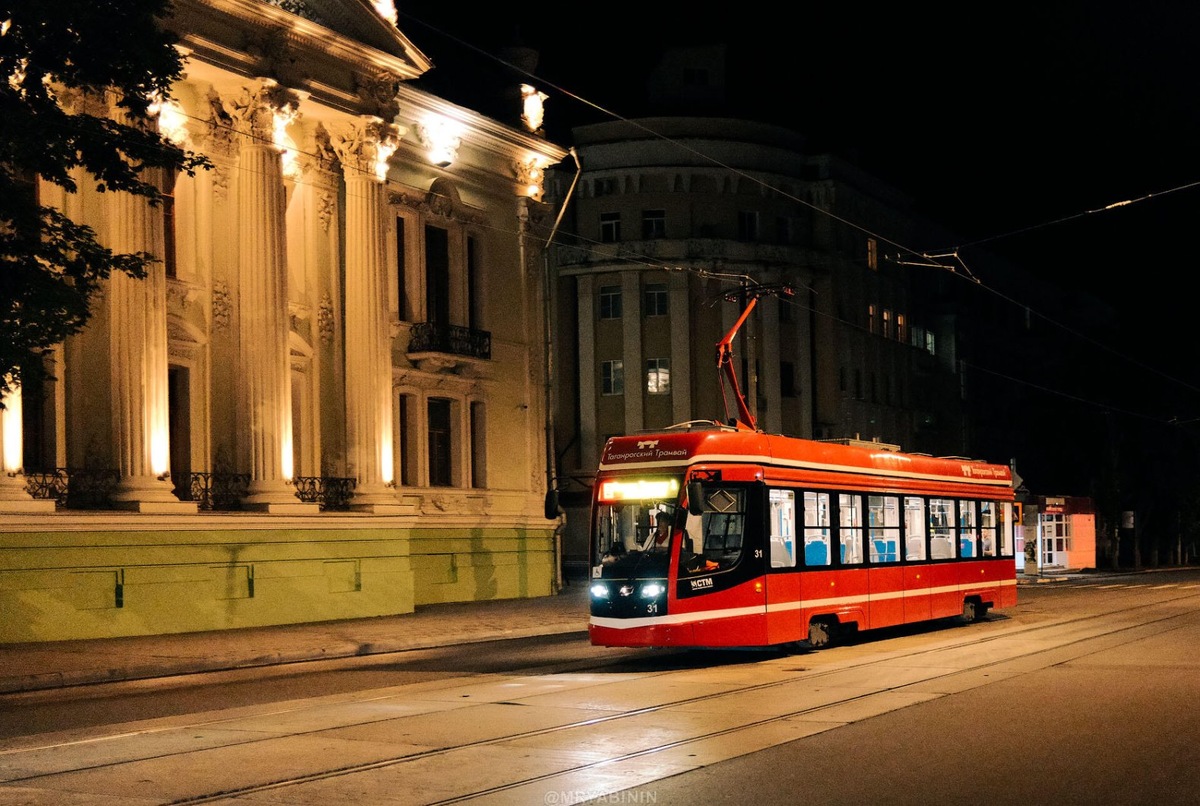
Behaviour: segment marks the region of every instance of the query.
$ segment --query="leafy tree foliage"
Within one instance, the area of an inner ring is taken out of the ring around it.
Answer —
[[[157,204],[162,196],[153,180],[157,167],[192,172],[208,163],[202,157],[186,152],[158,134],[151,116],[151,103],[170,99],[170,86],[182,74],[183,64],[174,36],[161,25],[170,11],[170,0],[0,0],[0,396],[20,381],[21,367],[39,358],[44,351],[87,326],[90,298],[114,269],[141,278],[156,257],[146,253],[118,254],[99,243],[95,231],[40,203],[35,188],[36,175],[71,192],[84,180],[100,191],[127,191]],[[114,120],[103,113],[91,114],[89,104],[67,103],[67,98],[91,98],[114,103],[121,112]]]

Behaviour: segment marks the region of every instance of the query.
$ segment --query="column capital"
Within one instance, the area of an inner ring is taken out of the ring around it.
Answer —
[[[386,178],[387,161],[398,146],[402,132],[397,125],[384,122],[381,118],[364,115],[353,121],[348,121],[329,125],[330,143],[342,164],[344,173],[348,179],[355,175],[370,176],[381,182]]]
[[[283,86],[271,79],[261,78],[243,87],[240,94],[234,97],[221,99],[222,111],[231,118],[237,132],[243,140],[254,144],[281,147],[276,141],[278,132],[299,114],[299,106],[303,98],[302,93]]]

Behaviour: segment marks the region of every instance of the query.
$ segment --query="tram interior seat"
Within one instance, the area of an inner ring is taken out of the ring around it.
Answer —
[[[805,564],[808,566],[825,566],[829,564],[828,551],[827,545],[821,541],[808,541],[805,546]]]
[[[967,558],[973,557],[974,549],[973,541],[965,538],[962,538],[960,542],[961,551],[960,556]]]
[[[896,541],[878,540],[873,540],[873,561],[880,562],[893,563],[897,561]]]
[[[915,537],[911,537],[907,539],[906,560],[923,560],[925,547],[923,538]]]

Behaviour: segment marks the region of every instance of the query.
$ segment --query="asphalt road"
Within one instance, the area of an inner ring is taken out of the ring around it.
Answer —
[[[591,647],[576,637],[498,642],[429,653],[402,653],[284,675],[263,670],[233,680],[200,675],[183,686],[149,683],[108,687],[113,711],[67,699],[54,706],[47,694],[0,698],[0,714],[15,724],[40,709],[96,710],[91,717],[27,727],[0,741],[0,803],[461,803],[751,803],[864,804],[1195,803],[1192,760],[1200,715],[1191,705],[1200,693],[1200,572],[1173,572],[1022,588],[1018,606],[970,626],[954,620],[857,636],[855,642],[815,652],[621,653]]]

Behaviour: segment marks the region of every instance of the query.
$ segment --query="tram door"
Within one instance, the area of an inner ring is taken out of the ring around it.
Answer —
[[[798,634],[798,623],[791,615],[794,611],[787,609],[769,607],[772,603],[797,602],[800,598],[800,576],[794,572],[798,566],[799,543],[796,526],[796,502],[795,491],[790,489],[770,489],[768,493],[768,510],[766,555],[763,562],[766,583],[765,587],[768,627],[768,644],[799,640],[804,637]]]

